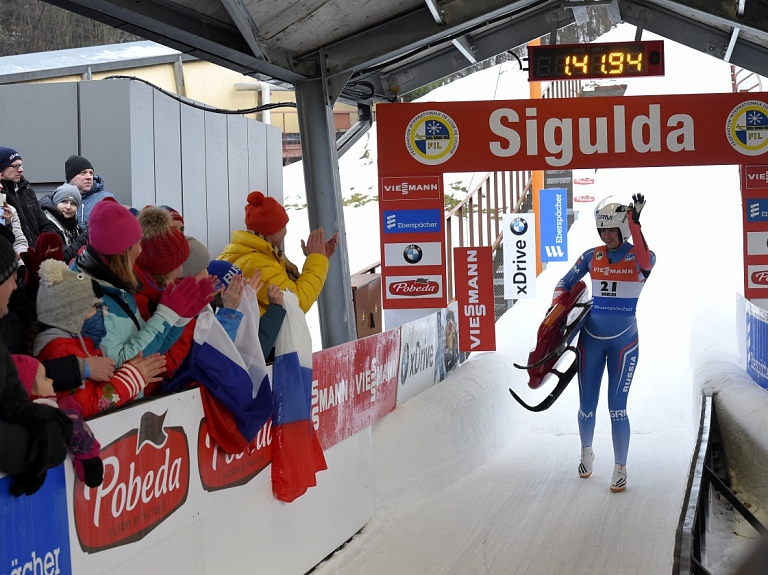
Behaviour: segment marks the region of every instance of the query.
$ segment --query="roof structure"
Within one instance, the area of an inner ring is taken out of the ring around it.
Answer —
[[[310,79],[324,79],[330,102],[339,97],[353,101],[390,100],[458,70],[521,45],[570,24],[588,20],[587,7],[603,5],[614,20],[637,25],[639,36],[644,29],[763,75],[768,75],[768,1],[760,0],[470,0],[158,0],[44,0],[50,3],[165,45],[192,56],[214,62],[247,75],[269,78],[291,84]]]

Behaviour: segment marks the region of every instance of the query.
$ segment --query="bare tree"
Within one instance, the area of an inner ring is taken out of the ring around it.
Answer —
[[[0,4],[0,56],[109,44],[140,40],[140,38],[106,25],[37,0],[3,0]]]

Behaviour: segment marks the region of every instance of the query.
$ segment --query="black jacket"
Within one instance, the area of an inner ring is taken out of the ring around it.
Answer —
[[[40,201],[40,205],[46,217],[56,228],[56,233],[62,238],[64,261],[68,263],[77,256],[81,248],[86,245],[88,238],[87,231],[79,226],[76,213],[72,218],[65,218],[58,208],[53,204],[49,196],[44,196]]]
[[[18,184],[10,180],[1,180],[2,190],[6,195],[6,202],[17,210],[23,232],[31,248],[33,248],[39,235],[44,232],[57,232],[56,226],[48,220],[38,202],[37,195],[27,180],[22,176]]]

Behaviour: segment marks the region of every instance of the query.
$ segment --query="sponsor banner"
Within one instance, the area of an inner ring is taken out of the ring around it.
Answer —
[[[384,244],[384,265],[389,267],[404,266],[418,267],[431,266],[441,266],[444,264],[443,259],[443,244],[440,242],[414,242],[412,243],[390,243]]]
[[[385,234],[422,233],[429,232],[441,232],[444,215],[442,209],[420,209],[416,210],[384,210],[383,215],[381,228]]]
[[[762,387],[768,389],[768,312],[750,302],[746,302],[746,341],[747,371],[756,383]]]
[[[768,199],[764,198],[754,198],[750,199],[745,199],[744,203],[745,217],[745,221],[749,223],[762,222],[768,222]]]
[[[751,231],[746,233],[747,256],[757,256],[768,255],[768,231]]]
[[[590,203],[595,201],[595,197],[588,195],[580,195],[574,197],[574,202],[581,203]]]
[[[252,453],[230,455],[221,451],[207,434],[200,393],[197,389],[161,397],[88,421],[102,445],[101,454],[105,467],[104,483],[96,488],[89,488],[75,478],[70,460],[66,465],[67,491],[72,497],[70,523],[73,573],[80,575],[97,575],[113,569],[190,526],[192,518],[197,521],[214,515],[242,500],[243,496],[271,482],[269,470],[271,438],[269,422],[257,435],[256,448]]]
[[[593,178],[583,177],[581,178],[577,178],[573,180],[573,183],[577,185],[590,185],[595,183],[595,181]]]
[[[445,299],[443,287],[444,283],[444,277],[439,275],[424,275],[422,276],[390,276],[386,278],[385,291],[385,300],[409,299],[422,298],[431,302]],[[436,307],[433,305],[425,305],[419,306],[413,305],[409,307]]]
[[[312,421],[322,448],[325,450],[371,425],[395,408],[396,402],[400,340],[400,330],[395,329],[324,350],[313,354]]]
[[[479,247],[477,248],[454,248],[454,286],[459,313],[459,329],[462,352],[483,351],[496,351],[495,328],[495,310],[493,276],[493,256],[491,247]]]
[[[536,249],[535,214],[503,214],[503,237],[504,295],[505,299],[530,299],[535,298],[537,253]]]
[[[600,98],[600,106],[590,99],[559,99],[381,104],[377,108],[379,152],[379,172],[381,176],[433,174],[438,164],[440,172],[457,172],[705,165],[760,163],[768,148],[768,93],[739,93],[630,96]]]
[[[441,380],[444,372],[439,361],[439,334],[441,327],[440,311],[404,324],[400,328],[400,348],[399,369],[397,393],[397,404],[399,405],[422,392]]]
[[[555,262],[568,261],[567,238],[567,189],[550,188],[539,191],[539,199],[540,213],[539,217],[540,227],[540,256],[542,262]]]
[[[742,167],[742,172],[744,175],[744,183],[745,189],[751,190],[754,189],[768,189],[768,165],[747,165]]]
[[[10,495],[9,489],[14,483],[14,478],[10,476],[0,477],[0,522],[3,526],[3,535],[0,539],[0,555],[2,562],[0,573],[11,575],[34,574],[71,575],[75,572],[72,568],[68,522],[67,501],[64,466],[72,463],[68,461],[63,464],[48,470],[45,481],[39,490],[31,496],[24,495],[17,497]]]
[[[751,265],[747,266],[747,287],[751,289],[759,289],[768,290],[768,263],[761,265]],[[759,297],[766,297],[763,295]],[[768,291],[764,292],[768,294]]]
[[[442,196],[441,181],[440,176],[437,175],[433,176],[386,177],[381,179],[381,184],[380,196],[382,201],[419,200],[436,200],[441,201]]]

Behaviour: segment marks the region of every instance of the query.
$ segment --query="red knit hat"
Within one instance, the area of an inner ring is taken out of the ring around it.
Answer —
[[[163,275],[171,272],[184,264],[189,256],[190,250],[186,237],[178,230],[171,226],[171,215],[167,210],[156,206],[149,206],[139,211],[138,220],[142,230],[142,237],[141,241],[142,251],[137,261],[145,270],[154,275]]]
[[[28,394],[31,392],[34,386],[38,370],[41,363],[36,359],[28,355],[12,354],[12,358],[17,370],[19,379],[23,385]]]
[[[141,239],[142,235],[141,227],[136,217],[126,208],[111,198],[106,198],[96,204],[90,214],[88,222],[89,244],[99,253],[103,255],[114,255],[124,252]]]
[[[249,194],[247,199],[248,203],[245,207],[245,222],[247,229],[265,236],[271,235],[281,230],[287,225],[289,218],[285,209],[273,197],[265,197],[260,191],[254,191]]]

